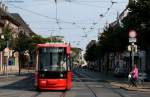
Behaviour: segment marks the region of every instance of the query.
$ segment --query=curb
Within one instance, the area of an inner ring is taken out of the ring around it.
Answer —
[[[121,89],[124,89],[130,91],[137,91],[146,92],[150,92],[150,89],[138,88],[129,88],[120,86]]]
[[[143,88],[145,87],[140,88],[136,87],[137,88],[130,88],[124,85],[127,85],[123,83],[124,84],[119,84],[121,83],[117,84],[118,83],[115,84],[114,84],[110,82],[111,85],[115,86],[128,91],[137,91],[146,92],[150,92],[150,88],[149,87]]]

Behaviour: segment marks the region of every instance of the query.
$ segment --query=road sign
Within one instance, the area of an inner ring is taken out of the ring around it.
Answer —
[[[130,43],[134,43],[138,40],[135,38],[129,38],[129,41]]]
[[[136,31],[132,30],[129,32],[129,37],[131,38],[135,38],[137,35]]]

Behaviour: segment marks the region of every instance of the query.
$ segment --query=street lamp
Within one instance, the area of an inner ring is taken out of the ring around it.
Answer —
[[[1,39],[4,39],[4,35],[1,35]]]
[[[4,39],[4,35],[0,35],[1,42],[0,47],[0,52],[3,48],[3,41],[2,40]],[[2,54],[0,57],[1,62],[0,60],[0,70],[2,65],[3,64],[2,61]]]

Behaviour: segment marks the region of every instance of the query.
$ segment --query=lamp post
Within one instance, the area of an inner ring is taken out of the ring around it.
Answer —
[[[134,66],[134,54],[135,56],[134,49],[134,43],[131,43],[131,49],[132,61],[132,66]]]
[[[1,59],[0,64],[0,71],[2,67],[1,67],[3,64],[2,59],[3,61],[3,55],[1,53],[0,57],[0,61]],[[1,47],[1,51],[3,47],[3,41],[2,40],[4,39],[4,35],[2,35],[0,36],[1,42],[1,46],[0,44]]]
[[[7,58],[6,62],[7,60],[6,65],[6,75],[8,78],[8,70],[7,69],[9,62],[8,63],[9,57],[9,51],[10,51],[8,47],[7,46],[4,50],[5,55],[6,54]]]

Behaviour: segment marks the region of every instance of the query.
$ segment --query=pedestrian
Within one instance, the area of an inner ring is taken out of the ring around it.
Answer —
[[[136,83],[138,79],[138,69],[136,63],[133,67],[132,71],[131,72],[131,80],[132,86],[133,86],[137,87]]]

